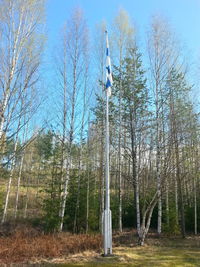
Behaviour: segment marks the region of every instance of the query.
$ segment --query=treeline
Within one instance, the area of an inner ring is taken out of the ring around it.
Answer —
[[[149,27],[145,52],[138,40],[137,31],[126,11],[120,9],[111,26],[103,22],[96,26],[96,33],[89,37],[89,30],[81,9],[75,9],[62,28],[52,67],[55,74],[52,78],[56,106],[50,108],[51,120],[45,116],[43,125],[36,125],[37,118],[44,116],[43,107],[48,104],[39,97],[44,87],[48,87],[47,81],[39,77],[42,71],[42,54],[45,48],[45,40],[43,28],[44,4],[42,0],[0,0],[0,30],[1,38],[0,52],[1,62],[0,69],[1,107],[0,112],[1,178],[1,219],[3,224],[10,221],[31,220],[36,224],[42,225],[46,231],[60,231],[65,230],[77,233],[93,231],[102,231],[102,213],[104,209],[105,123],[105,29],[109,29],[112,68],[114,81],[110,101],[110,144],[111,206],[113,221],[113,228],[120,232],[127,227],[133,227],[137,229],[139,244],[143,244],[150,227],[154,227],[159,235],[164,232],[185,237],[187,231],[197,234],[199,225],[200,200],[199,195],[199,113],[191,97],[193,88],[184,55],[167,21],[158,17],[153,17]]]

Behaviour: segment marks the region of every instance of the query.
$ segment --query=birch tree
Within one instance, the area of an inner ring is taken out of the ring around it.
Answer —
[[[38,71],[43,44],[41,23],[43,18],[43,6],[44,4],[42,0],[30,0],[26,1],[22,0],[15,1],[7,0],[1,0],[0,3],[0,31],[1,35],[0,56],[1,60],[0,73],[0,94],[1,100],[0,107],[0,140],[4,134],[8,138],[7,133],[9,130],[10,137],[15,138],[15,143],[13,155],[4,208],[2,223],[4,222],[6,217],[9,197],[12,180],[16,162],[17,150],[20,129],[21,130],[24,126],[21,119],[23,114],[31,112],[30,103],[34,97],[34,92],[38,78]],[[26,94],[26,101],[24,101],[24,97]]]
[[[103,21],[102,22],[97,25],[96,24],[95,35],[95,43],[93,44],[95,53],[95,64],[97,67],[98,72],[97,75],[96,81],[97,87],[96,96],[97,100],[95,101],[101,101],[101,116],[102,117],[98,118],[99,133],[100,151],[99,150],[100,155],[100,159],[99,180],[99,197],[100,201],[99,210],[99,222],[100,230],[103,234],[103,228],[102,219],[104,208],[104,181],[105,183],[104,174],[105,174],[104,169],[105,164],[104,160],[105,130],[105,118],[104,113],[106,112],[103,112],[105,105],[104,101],[105,93],[104,83],[105,79],[105,68],[106,56],[105,52],[106,50],[105,35],[106,27],[106,23],[107,22]],[[94,48],[97,47],[97,49]]]
[[[64,51],[65,55],[64,60],[60,66],[61,81],[61,85],[65,93],[69,103],[68,107],[68,121],[66,121],[67,135],[66,139],[67,143],[66,156],[65,154],[66,163],[65,172],[63,182],[63,192],[61,200],[60,217],[61,222],[60,225],[60,231],[62,231],[63,227],[64,218],[69,179],[70,177],[70,169],[72,162],[71,154],[72,146],[76,132],[77,126],[77,113],[80,111],[76,108],[82,95],[82,85],[84,72],[85,60],[85,52],[87,44],[87,29],[85,21],[81,9],[75,9],[71,17],[66,24],[65,37],[63,41]],[[65,127],[65,125],[62,126]]]
[[[131,24],[129,15],[128,14],[125,10],[121,9],[120,8],[118,15],[115,17],[113,25],[113,44],[114,52],[113,54],[115,55],[114,60],[115,64],[119,67],[119,72],[121,76],[122,70],[122,61],[126,54],[129,47],[133,43],[134,37],[133,38],[134,30],[133,25]],[[118,115],[119,119],[118,132],[118,179],[119,201],[119,220],[118,218],[119,231],[122,232],[122,170],[121,172],[122,164],[122,156],[121,158],[122,153],[121,149],[122,137],[122,105],[121,101],[123,88],[122,87],[122,77],[119,77],[119,83],[118,106]]]
[[[43,41],[42,40],[41,25],[43,13],[43,0],[27,0],[29,1],[21,0],[14,1],[8,0],[1,0],[0,5],[1,12],[0,21],[0,31],[1,35],[0,56],[1,60],[0,73],[0,81],[1,109],[0,132],[0,139],[11,122],[17,108],[20,98],[22,92],[29,89],[32,86],[38,81],[37,71],[40,63],[40,57],[42,50]]]
[[[155,142],[156,150],[156,170],[158,197],[158,226],[157,230],[158,234],[161,234],[162,216],[162,202],[161,185],[162,179],[161,175],[162,171],[162,158],[164,143],[164,136],[162,132],[162,112],[164,99],[163,98],[164,87],[167,76],[171,69],[177,64],[178,58],[175,47],[175,44],[172,33],[170,32],[168,24],[163,20],[158,17],[154,17],[152,21],[151,28],[149,33],[148,46],[148,52],[150,68],[150,85],[152,89],[154,94],[155,112],[155,121],[156,119],[155,128],[156,138]]]

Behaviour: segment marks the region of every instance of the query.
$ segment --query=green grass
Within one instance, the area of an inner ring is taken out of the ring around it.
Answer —
[[[108,267],[114,266],[139,267],[196,267],[200,266],[200,248],[185,248],[183,247],[173,248],[161,246],[162,247],[152,246],[147,246],[143,247],[135,247],[131,248],[121,247],[114,248],[113,252],[114,256],[112,257],[105,257],[97,256],[91,259],[88,259],[88,262],[82,261],[84,262],[78,262],[75,264],[63,264],[55,265],[53,266],[66,267],[74,266],[97,267],[99,266]]]

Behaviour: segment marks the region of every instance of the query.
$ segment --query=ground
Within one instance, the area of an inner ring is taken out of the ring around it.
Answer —
[[[94,266],[99,267],[119,266],[142,267],[180,267],[193,267],[200,266],[200,250],[192,248],[176,248],[149,246],[143,247],[130,248],[124,247],[118,247],[113,250],[114,254],[113,257],[103,257],[96,253],[88,252],[71,256],[71,257],[60,259],[55,259],[51,261],[43,261],[43,265],[41,262],[36,265],[39,266],[57,266],[62,267],[81,266],[90,267]]]
[[[0,266],[45,266],[49,267],[53,266],[66,267],[74,266],[99,267],[117,266],[144,267],[200,267],[200,236],[191,235],[184,239],[179,236],[173,237],[163,235],[159,237],[153,231],[148,235],[145,246],[141,247],[137,245],[137,238],[136,231],[132,230],[127,230],[121,234],[115,233],[113,237],[113,257],[103,257],[102,242],[101,236],[92,234],[86,235],[74,235],[66,233],[47,235],[33,229],[23,227],[23,231],[17,228],[14,232],[8,233],[6,230],[7,236],[1,231],[0,244]]]
[[[164,236],[159,238],[154,234],[151,234],[147,240],[145,247],[140,247],[136,245],[136,236],[131,232],[127,232],[120,235],[116,235],[114,238],[114,242],[115,246],[113,249],[113,257],[103,257],[99,253],[88,251],[63,258],[52,259],[51,261],[45,261],[41,262],[36,266],[57,266],[61,267],[80,266],[92,267],[93,266],[111,267],[112,266],[141,267],[196,267],[200,266],[200,236],[191,236],[184,239],[177,237],[173,238]]]

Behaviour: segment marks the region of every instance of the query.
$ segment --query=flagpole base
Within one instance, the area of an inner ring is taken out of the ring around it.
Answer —
[[[103,226],[104,242],[104,256],[111,256],[112,254],[112,223],[111,210],[109,209],[105,209],[103,213]]]

